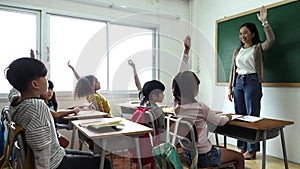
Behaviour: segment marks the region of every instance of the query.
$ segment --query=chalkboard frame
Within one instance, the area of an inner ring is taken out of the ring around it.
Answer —
[[[256,15],[256,13],[259,13],[260,8],[257,8],[252,10],[248,11],[235,15],[229,17],[225,17],[216,21],[216,25],[215,48],[217,52],[216,53],[216,74],[215,72],[216,78],[215,76],[217,86],[228,86],[229,77],[230,73],[232,58],[232,54],[234,50],[235,49],[239,46],[238,31],[239,26],[243,23],[241,23],[236,26],[236,35],[234,35],[236,39],[233,40],[236,42],[230,42],[231,39],[232,41],[232,37],[229,38],[229,47],[226,47],[226,49],[219,49],[219,31],[222,31],[222,27],[219,25],[227,21],[234,22],[235,19],[238,19],[243,17],[247,17],[251,15]],[[300,87],[300,79],[298,80],[298,78],[296,82],[285,82],[287,81],[271,82],[265,81],[265,82],[261,84],[266,87]],[[276,3],[266,6],[268,10],[268,14],[274,7],[278,7],[294,2],[300,3],[298,0],[287,0],[289,1],[285,1]],[[254,22],[258,28],[261,40],[265,40],[265,36],[263,32],[263,28],[257,26],[261,26],[261,22],[256,18],[252,18],[249,22]],[[230,55],[225,55],[231,59],[229,59],[230,63],[223,60],[221,61],[222,57],[226,57],[222,56],[223,52],[223,51],[220,50],[226,50],[227,54],[230,53]],[[273,23],[270,23],[273,29]],[[274,29],[275,34],[276,36],[276,33]],[[272,49],[273,48],[269,49],[271,51]],[[295,19],[293,19],[294,23]],[[270,18],[269,15],[268,18]],[[267,53],[268,54],[269,50]]]

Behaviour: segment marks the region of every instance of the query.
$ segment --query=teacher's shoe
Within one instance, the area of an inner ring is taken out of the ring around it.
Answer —
[[[256,152],[251,152],[247,151],[247,152],[243,154],[245,160],[252,160],[256,158]]]

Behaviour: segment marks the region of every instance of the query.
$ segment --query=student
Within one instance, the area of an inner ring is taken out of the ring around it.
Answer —
[[[51,113],[54,118],[54,120],[57,128],[57,123],[60,124],[68,125],[69,123],[69,121],[68,120],[64,120],[63,117],[68,115],[71,114],[75,114],[79,112],[79,108],[75,108],[68,110],[63,110],[57,111],[58,107],[58,104],[56,98],[55,93],[53,90],[54,86],[52,82],[53,81],[48,80],[48,88],[47,92],[41,95],[40,98],[43,99],[46,104],[49,108]],[[68,139],[61,134],[57,131],[59,142],[61,146],[65,148],[67,147],[69,143]]]
[[[141,102],[141,105],[144,105],[145,107],[149,107],[153,112],[156,118],[157,122],[157,128],[158,132],[160,135],[160,140],[161,142],[165,142],[165,137],[163,133],[165,132],[164,126],[164,120],[165,114],[162,110],[156,103],[160,103],[163,101],[164,97],[164,92],[165,88],[164,84],[159,81],[155,80],[153,80],[145,83],[142,89],[142,93],[144,97]]]
[[[76,107],[68,110],[59,110],[58,112],[58,104],[56,98],[55,92],[53,91],[54,85],[52,81],[48,80],[48,88],[47,92],[41,95],[41,99],[43,99],[48,107],[50,108],[50,111],[54,118],[55,118],[56,122],[67,124],[68,124],[69,121],[68,120],[64,120],[62,117],[66,116],[70,114],[77,114],[80,110],[80,109]]]
[[[61,169],[65,168],[80,169],[84,168],[87,169],[94,169],[99,168],[100,157],[94,156],[90,153],[84,153],[80,151],[72,150],[66,150],[59,145],[57,137],[53,118],[45,102],[38,97],[47,91],[48,85],[46,76],[47,74],[47,70],[44,64],[39,60],[31,58],[20,58],[13,61],[5,70],[6,78],[13,87],[9,94],[10,107],[10,111],[12,119],[17,125],[21,125],[25,130],[26,141],[33,151],[35,169]],[[105,158],[105,168],[110,168],[110,162]]]
[[[75,88],[74,97],[80,98],[85,97],[89,103],[93,103],[93,104],[96,108],[99,111],[108,113],[108,116],[112,116],[110,109],[109,103],[108,102],[104,96],[97,92],[96,91],[100,89],[100,84],[96,77],[92,75],[88,75],[88,76],[81,77],[77,82]]]
[[[256,26],[252,23],[244,23],[240,28],[240,38],[241,46],[234,51],[230,78],[229,82],[228,98],[231,102],[234,97],[234,106],[236,114],[256,116],[259,117],[260,113],[262,93],[262,88],[261,84],[263,80],[263,55],[273,44],[275,40],[275,36],[270,25],[267,20],[267,9],[263,6],[260,10],[260,14],[256,14],[258,18],[262,23],[266,37],[266,42],[261,42]],[[256,156],[256,152],[260,150],[260,146],[259,143],[251,143],[238,140],[237,146],[241,151],[244,155],[245,159],[254,159]]]
[[[231,150],[223,148],[216,147],[212,145],[207,135],[208,130],[207,127],[207,122],[210,122],[218,126],[223,126],[231,119],[231,115],[221,116],[214,113],[208,106],[203,103],[196,100],[195,98],[198,94],[200,81],[194,73],[190,71],[186,71],[182,72],[179,72],[174,78],[172,82],[172,92],[174,97],[178,103],[178,105],[175,110],[176,115],[179,117],[183,117],[183,119],[190,121],[195,125],[197,131],[198,137],[197,145],[198,153],[198,160],[197,167],[207,167],[218,166],[224,163],[234,161],[236,162],[235,167],[238,169],[244,169],[244,162],[243,155],[238,152]],[[183,148],[184,158],[188,165],[192,165],[191,153],[190,155],[191,150],[187,150],[189,146],[183,143]]]
[[[73,72],[78,81],[77,81],[75,89],[75,93],[74,97],[83,98],[81,97],[86,97],[89,103],[93,103],[97,110],[100,111],[108,113],[108,116],[112,116],[111,109],[110,111],[110,106],[106,98],[101,94],[96,91],[101,89],[100,83],[96,77],[92,75],[88,75],[83,77],[80,77],[76,70],[75,70],[73,66],[70,65],[69,60],[68,65]]]

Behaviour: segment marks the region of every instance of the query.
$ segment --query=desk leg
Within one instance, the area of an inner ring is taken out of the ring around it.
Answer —
[[[286,150],[285,141],[283,129],[282,127],[280,130],[281,141],[282,145],[283,156],[284,158],[285,169],[288,169],[289,168],[288,165],[287,153]]]
[[[265,130],[263,133],[263,145],[262,160],[262,169],[265,169],[266,167],[266,143],[267,133]]]
[[[76,134],[77,129],[74,125],[73,128],[72,135],[70,148],[73,149],[74,149],[75,136]]]
[[[139,140],[138,136],[137,138],[136,136],[134,139],[136,143],[136,150],[138,162],[138,166],[140,166],[137,168],[142,169],[142,165],[140,153]]]
[[[224,136],[224,148],[227,148],[227,138],[228,137]]]
[[[101,148],[101,154],[100,165],[100,169],[104,169],[104,165],[105,155],[105,149],[107,144],[107,140],[105,139],[103,139],[103,144]]]
[[[218,134],[215,133],[215,137],[216,145],[219,146]]]

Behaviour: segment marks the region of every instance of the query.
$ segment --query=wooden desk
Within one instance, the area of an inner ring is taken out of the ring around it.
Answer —
[[[226,136],[238,139],[244,141],[256,143],[255,142],[263,141],[262,162],[262,169],[266,169],[266,140],[269,139],[276,137],[280,134],[281,138],[282,147],[285,166],[285,169],[288,169],[288,161],[286,151],[284,135],[283,128],[286,126],[291,125],[295,122],[289,121],[280,120],[272,119],[265,118],[261,120],[253,123],[235,120],[229,122],[225,125],[221,127],[220,126],[216,127],[216,129],[212,132],[219,134],[224,135],[224,144],[226,147]]]
[[[98,111],[94,110],[83,110],[79,111],[75,116],[75,114],[71,114],[67,116],[64,116],[63,119],[68,120],[69,120],[69,123],[71,126],[72,128],[72,123],[70,123],[70,121],[74,120],[83,119],[100,118],[104,118],[102,117],[108,114],[108,113]],[[74,143],[76,131],[73,130],[72,133],[71,144],[70,148],[73,149],[74,147]]]
[[[70,122],[74,125],[73,131],[77,130],[86,137],[92,139],[96,145],[97,144],[101,149],[101,156],[100,169],[103,169],[104,165],[105,151],[113,151],[122,149],[135,147],[137,152],[138,164],[140,169],[142,168],[142,164],[141,162],[139,142],[139,136],[143,135],[143,134],[152,132],[152,128],[147,127],[120,117],[113,117],[116,118],[121,119],[123,124],[124,124],[123,128],[120,130],[112,130],[105,132],[101,132],[94,130],[90,130],[84,127],[81,127],[80,123],[84,123],[89,121],[92,119],[86,120],[77,120]]]

